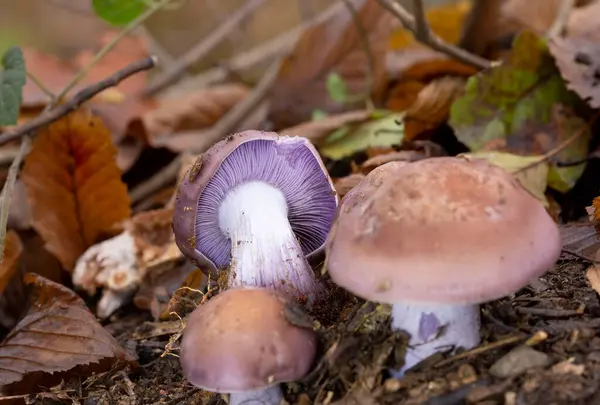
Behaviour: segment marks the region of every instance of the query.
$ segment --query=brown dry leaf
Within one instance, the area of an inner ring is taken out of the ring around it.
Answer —
[[[214,124],[234,106],[248,95],[250,90],[246,85],[232,83],[213,87],[185,95],[162,100],[157,108],[149,111],[130,122],[127,130],[128,134],[141,138],[152,147],[170,147],[170,143],[177,137],[177,132],[207,128]],[[183,148],[190,149],[190,143]],[[178,150],[182,149],[179,145]]]
[[[600,44],[596,41],[592,41],[588,39],[579,37],[569,37],[564,39],[558,38],[554,38],[549,41],[549,49],[555,59],[562,76],[565,80],[568,88],[575,92],[593,108],[600,108]]]
[[[131,215],[130,203],[126,186],[121,179],[121,172],[115,162],[117,151],[111,140],[110,134],[99,119],[85,110],[77,110],[41,131],[33,143],[32,149],[26,158],[21,178],[27,189],[28,198],[32,209],[32,225],[45,241],[47,249],[60,260],[65,269],[72,270],[77,259],[84,251],[102,238],[114,234],[114,227]]]
[[[0,264],[0,293],[1,295],[18,268],[18,262],[23,250],[23,245],[18,234],[12,230],[8,230],[6,233],[5,246],[2,255],[2,260]]]
[[[25,283],[30,287],[30,305],[26,314],[0,345],[0,393],[12,395],[37,391],[39,385],[49,387],[71,376],[87,376],[94,372],[103,372],[111,369],[119,364],[123,365],[128,364],[135,365],[135,359],[121,347],[117,341],[101,326],[80,297],[68,288],[48,280],[36,274],[28,273],[25,278]]]
[[[349,124],[357,124],[368,120],[371,115],[371,113],[366,110],[356,110],[330,116],[300,124],[280,131],[280,135],[295,136],[301,136],[307,138],[313,143],[317,145],[334,131],[343,126]]]
[[[522,27],[526,27],[540,34],[544,33],[551,27],[555,20],[558,12],[564,0],[506,0],[501,9],[502,17],[507,20]]]
[[[466,80],[461,77],[456,77],[446,76],[431,82],[419,92],[416,100],[406,111],[404,122],[404,136],[406,141],[411,141],[424,131],[431,130],[438,127],[448,119],[450,112],[450,108],[455,99],[463,94]]]
[[[364,41],[350,11],[343,13],[338,13],[323,23],[305,31],[296,44],[295,48],[283,61],[272,94],[271,106],[268,118],[274,123],[276,129],[293,126],[310,119],[313,110],[319,109],[329,113],[338,113],[357,106],[337,103],[330,99],[326,86],[326,81],[329,74],[335,72],[344,79],[350,94],[363,94],[367,91],[365,78],[368,71],[367,57],[365,53]],[[373,79],[372,96],[376,104],[381,97],[387,80],[385,72],[385,58],[391,33],[398,23],[392,15],[379,5],[377,0],[349,0],[352,4],[357,17],[368,36],[373,64]]]
[[[586,272],[586,276],[592,288],[599,294],[600,294],[600,267],[597,265],[591,265]]]
[[[345,177],[336,179],[333,180],[335,188],[340,197],[342,197],[346,194],[353,188],[359,184],[365,177],[365,174],[361,173],[354,173]]]

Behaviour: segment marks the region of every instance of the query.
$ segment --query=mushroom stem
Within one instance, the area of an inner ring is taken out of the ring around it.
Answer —
[[[296,297],[306,297],[310,303],[315,300],[321,289],[288,220],[288,206],[283,193],[275,187],[263,182],[250,182],[241,185],[231,191],[225,198],[219,210],[219,225],[223,233],[230,237],[232,259],[229,270],[228,287],[254,286],[273,289],[289,293]]]
[[[232,393],[231,392],[229,400],[229,405],[279,405],[283,399],[283,395],[279,384],[265,388],[257,390]]]
[[[403,375],[405,371],[436,352],[448,349],[452,346],[470,349],[478,345],[480,338],[479,333],[480,323],[479,306],[471,304],[463,305],[455,305],[428,303],[405,302],[399,302],[392,305],[392,328],[406,331],[410,336],[404,366],[399,370],[391,371],[395,378]]]

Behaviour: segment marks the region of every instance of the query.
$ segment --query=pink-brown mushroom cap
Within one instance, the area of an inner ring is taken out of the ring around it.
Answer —
[[[359,200],[355,198],[343,199],[327,243],[327,260],[328,272],[337,284],[366,299],[383,302],[416,301],[463,304],[489,301],[512,293],[549,269],[560,255],[562,246],[558,228],[541,203],[532,196],[506,171],[483,160],[452,157],[438,157],[407,164],[393,170],[393,176],[388,176],[375,191],[365,179],[352,193],[360,194],[364,182],[366,196]]]
[[[214,277],[218,277],[216,265],[196,248],[196,220],[198,213],[198,201],[201,194],[227,157],[241,145],[247,142],[259,139],[277,141],[284,138],[274,132],[268,132],[253,130],[247,130],[227,137],[214,145],[197,159],[188,171],[178,186],[174,209],[173,228],[177,245],[185,256],[191,259],[206,273]],[[319,153],[307,138],[301,138],[306,148],[314,155],[322,170],[324,176],[329,183],[332,198],[337,206],[339,199],[327,170],[322,163]],[[324,251],[324,242],[321,246],[306,256],[309,261],[314,263],[322,258]]]
[[[261,389],[280,383],[300,379],[308,373],[315,357],[316,349],[316,335],[313,330],[300,327],[289,323],[284,314],[285,306],[292,305],[283,294],[269,289],[250,288],[227,290],[210,299],[190,315],[182,338],[180,360],[185,375],[192,384],[212,392],[228,393]]]

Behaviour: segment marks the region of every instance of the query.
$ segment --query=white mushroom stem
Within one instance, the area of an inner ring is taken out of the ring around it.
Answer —
[[[262,182],[249,182],[234,189],[226,196],[219,210],[219,224],[222,232],[230,238],[232,247],[231,253],[232,259],[229,271],[228,287],[256,286],[287,292],[297,297],[306,296],[310,302],[314,300],[319,293],[321,288],[316,279],[313,271],[305,258],[301,247],[288,220],[288,206],[284,195],[279,189]]]
[[[392,305],[392,328],[406,331],[410,336],[406,353],[404,366],[399,370],[392,371],[393,376],[397,378],[403,375],[405,371],[436,352],[446,350],[452,347],[470,349],[478,345],[480,338],[479,332],[480,324],[479,306],[470,304],[466,305],[452,305],[428,303],[400,302]]]
[[[229,405],[279,405],[283,399],[283,395],[279,385],[274,385],[267,388],[259,390],[231,393],[229,400]]]

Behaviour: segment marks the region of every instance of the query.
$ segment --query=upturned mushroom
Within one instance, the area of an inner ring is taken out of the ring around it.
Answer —
[[[284,314],[286,305],[297,305],[287,301],[283,293],[273,290],[247,287],[230,289],[220,293],[199,307],[190,315],[182,337],[180,356],[181,367],[187,379],[193,384],[207,391],[230,394],[229,405],[245,404],[278,405],[283,397],[280,383],[298,380],[306,375],[312,366],[316,352],[316,335],[313,330],[290,324]]]
[[[255,286],[281,290],[314,303],[324,290],[316,279],[310,263],[322,256],[324,245],[333,220],[339,199],[332,182],[317,151],[306,138],[279,136],[275,133],[250,130],[233,135],[216,144],[199,158],[179,185],[173,221],[176,242],[183,253],[215,276],[220,269],[228,268],[228,287]]]
[[[479,344],[480,321],[478,304],[511,294],[548,270],[560,255],[562,245],[558,227],[541,204],[504,170],[483,160],[458,157],[438,157],[415,162],[398,167],[375,189],[368,180],[369,175],[356,187],[349,199],[343,198],[327,243],[327,269],[334,282],[364,299],[392,304],[392,328],[404,330],[411,336],[403,367],[397,375],[439,350],[450,347],[472,348]],[[352,197],[362,190],[368,191],[363,199]]]

